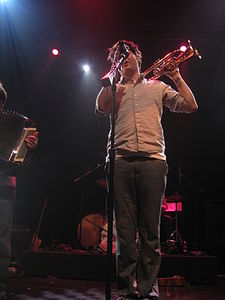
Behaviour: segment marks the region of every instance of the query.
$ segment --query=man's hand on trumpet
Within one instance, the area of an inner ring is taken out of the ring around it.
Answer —
[[[165,68],[164,71],[164,75],[171,79],[171,80],[175,82],[175,81],[177,77],[181,77],[180,71],[178,65],[176,63],[172,63],[168,69]]]

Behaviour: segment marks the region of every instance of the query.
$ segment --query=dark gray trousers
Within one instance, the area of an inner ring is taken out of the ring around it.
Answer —
[[[137,289],[142,297],[149,297],[154,287],[160,267],[160,227],[161,205],[165,191],[168,167],[165,161],[154,159],[136,157],[132,158],[115,160],[114,169],[114,208],[116,229],[117,245],[117,280],[119,295],[131,296],[135,294],[134,280],[137,284]],[[138,235],[139,247],[137,247],[137,231]]]
[[[13,209],[15,194],[15,188],[13,187],[0,187],[0,290],[5,290],[7,285],[8,279],[8,270],[11,252],[11,232],[13,213]]]

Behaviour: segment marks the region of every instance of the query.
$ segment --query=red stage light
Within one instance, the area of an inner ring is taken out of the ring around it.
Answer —
[[[52,54],[55,56],[59,55],[59,50],[55,48],[52,49]]]

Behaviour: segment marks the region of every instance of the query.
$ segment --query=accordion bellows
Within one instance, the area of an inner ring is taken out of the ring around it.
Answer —
[[[23,162],[26,156],[27,152],[27,148],[25,144],[24,140],[28,135],[33,134],[37,129],[32,127],[27,127],[28,121],[29,119],[21,114],[14,111],[4,110],[0,114],[0,159],[4,161],[15,162]]]

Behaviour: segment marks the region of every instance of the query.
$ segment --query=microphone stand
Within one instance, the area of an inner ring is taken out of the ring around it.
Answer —
[[[115,154],[114,141],[115,129],[116,107],[116,84],[118,80],[118,75],[119,77],[118,71],[121,65],[128,55],[127,51],[126,53],[122,53],[120,58],[117,62],[113,64],[113,66],[109,72],[101,79],[103,87],[107,87],[107,86],[111,85],[112,93],[112,110],[110,122],[111,132],[110,141],[111,143],[109,151],[110,166],[109,169],[109,179],[108,202],[108,223],[107,246],[107,252],[106,269],[107,267],[106,274],[106,300],[111,300],[111,292],[112,270],[112,247],[113,225],[113,200],[114,178],[114,166]]]
[[[113,200],[114,178],[114,167],[115,153],[114,142],[115,124],[115,120],[116,106],[115,101],[116,85],[117,84],[113,83],[112,88],[112,105],[111,126],[111,146],[109,152],[110,163],[109,172],[109,181],[108,202],[108,224],[107,245],[107,254],[106,269],[107,267],[106,274],[107,278],[106,279],[106,300],[111,300],[111,292],[112,270],[112,243],[113,221]]]

